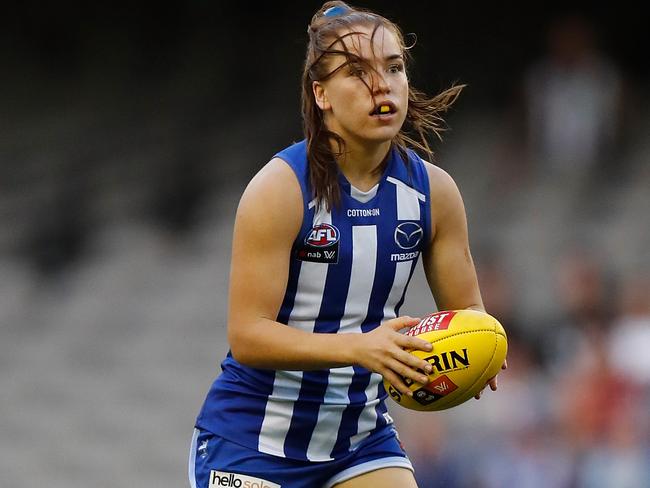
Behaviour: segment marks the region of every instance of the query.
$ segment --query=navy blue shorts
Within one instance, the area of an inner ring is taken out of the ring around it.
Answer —
[[[367,437],[356,449],[340,459],[322,462],[301,461],[265,454],[229,441],[204,430],[195,429],[190,450],[189,477],[191,488],[315,488],[319,487],[328,488],[356,476],[378,469],[390,467],[398,467],[413,470],[412,466],[397,437],[397,431],[389,425]]]

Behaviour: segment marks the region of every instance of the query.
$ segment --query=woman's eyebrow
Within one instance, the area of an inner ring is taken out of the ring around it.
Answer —
[[[372,58],[362,57],[364,56],[355,55],[354,58],[357,58],[349,61],[350,63],[357,62],[362,61],[360,62],[370,63],[372,62]],[[387,62],[392,61],[397,59],[402,60],[404,58],[402,54],[391,54],[384,57],[384,61]]]

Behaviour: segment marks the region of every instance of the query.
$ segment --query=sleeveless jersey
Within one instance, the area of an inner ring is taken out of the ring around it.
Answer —
[[[276,154],[293,169],[301,185],[304,208],[303,224],[293,246],[286,290],[277,321],[305,331],[319,333],[359,333],[371,331],[381,323],[397,316],[419,256],[430,239],[429,183],[424,163],[413,151],[408,151],[410,170],[395,148],[391,149],[383,175],[378,185],[368,192],[358,191],[340,172],[341,204],[328,212],[324,205],[317,206],[309,183],[305,140]],[[374,431],[392,422],[384,402],[387,395],[380,375],[357,365],[314,371],[278,371],[252,368],[238,363],[229,352],[222,364],[222,373],[212,385],[197,419],[196,426],[232,441],[264,453],[300,460],[323,461],[335,459],[349,452]]]

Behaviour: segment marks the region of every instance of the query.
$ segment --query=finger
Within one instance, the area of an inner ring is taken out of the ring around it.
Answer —
[[[398,349],[394,357],[400,362],[405,364],[414,370],[419,370],[423,372],[427,375],[432,372],[432,365],[425,360],[419,358],[414,355],[407,352],[401,349]]]
[[[382,375],[387,381],[401,393],[411,397],[413,396],[413,393],[407,385],[406,385],[401,377],[390,370],[386,370]]]
[[[497,377],[495,377],[489,381],[489,385],[492,391],[496,391],[497,389]]]
[[[430,352],[433,350],[433,346],[430,342],[414,337],[407,336],[402,334],[399,339],[398,337],[397,344],[401,347],[406,349],[417,350],[421,350],[426,352]]]
[[[387,321],[386,324],[390,326],[393,330],[398,331],[408,327],[412,327],[416,325],[420,322],[420,318],[415,318],[408,316],[403,316]]]
[[[387,366],[393,371],[398,374],[403,378],[407,378],[418,383],[423,384],[427,384],[429,380],[428,375],[422,373],[395,359],[394,359],[389,362]]]
[[[502,365],[501,369],[506,370],[508,368],[507,359],[504,359],[503,365]]]

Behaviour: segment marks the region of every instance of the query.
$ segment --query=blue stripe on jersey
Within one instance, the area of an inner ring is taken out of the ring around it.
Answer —
[[[298,278],[300,273],[302,261],[292,259],[290,265],[287,286],[284,298],[277,317],[277,321],[286,325],[293,307],[298,286]]]
[[[424,221],[423,224],[425,232],[424,233],[424,238],[426,242],[430,242],[432,237],[431,232],[431,222],[430,203],[428,198],[430,195],[430,186],[427,172],[424,164],[412,164],[411,167],[412,171],[411,175],[414,179],[408,184],[427,196],[426,206],[423,213],[422,217]],[[416,153],[412,150],[408,150],[410,157],[419,159]]]
[[[312,199],[313,192],[309,182],[309,166],[304,161],[306,153],[306,141],[304,140],[286,148],[282,151],[276,154],[275,157],[283,160],[292,168],[300,185],[303,196],[303,203],[307,206]],[[305,222],[311,222],[311,219]],[[303,218],[303,224],[305,221]]]
[[[350,438],[358,433],[358,424],[359,418],[365,407],[365,403],[369,400],[366,396],[365,391],[369,384],[371,377],[370,372],[366,369],[360,366],[355,365],[354,370],[355,374],[350,385],[348,392],[348,396],[350,403],[346,408],[343,413],[340,425],[338,430],[336,442],[332,451],[332,457],[335,453],[348,451],[350,447]]]
[[[378,420],[378,427],[382,424],[387,424],[388,422],[385,417],[388,411],[386,404],[384,401],[377,403],[375,409]],[[383,382],[380,382],[377,387],[377,395],[386,398],[387,394],[384,387]],[[380,418],[382,422],[379,421]]]
[[[291,422],[284,444],[284,452],[287,457],[295,459],[307,460],[306,452],[308,448],[312,433],[316,425],[320,404],[322,403],[327,385],[328,374],[328,370],[323,370],[319,371],[306,371],[303,375],[300,391],[298,399],[294,404],[293,415]]]

